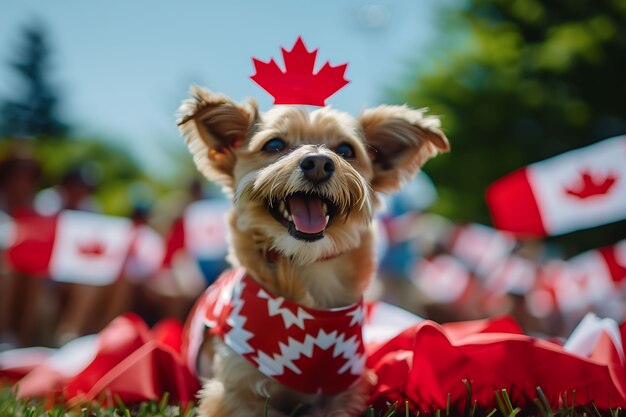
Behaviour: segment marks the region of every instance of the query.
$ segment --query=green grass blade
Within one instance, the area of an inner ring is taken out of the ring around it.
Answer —
[[[269,411],[269,406],[270,396],[266,397],[264,408],[264,416],[267,417],[268,417]]]
[[[501,392],[508,410],[509,415],[512,415],[510,414],[514,413],[515,409],[513,406],[507,391],[506,389],[503,389]]]
[[[395,415],[397,410],[398,402],[395,402],[390,406],[383,416],[384,417],[391,417]]]
[[[464,417],[473,417],[473,411],[471,414],[472,400],[472,389],[469,380],[465,379],[462,380],[466,388],[466,401],[464,411]]]
[[[596,414],[597,417],[602,417],[601,413],[600,412],[594,402],[590,403],[592,404],[593,409]]]
[[[164,413],[165,410],[169,403],[169,399],[170,395],[168,392],[165,392],[160,402],[159,403],[159,412]]]
[[[542,403],[539,398],[534,398],[533,402],[534,402],[538,409],[539,413],[541,417],[550,417],[550,415]]]
[[[497,405],[497,407],[500,411],[501,413],[504,417],[508,417],[509,413],[510,413],[507,409],[500,390],[495,390],[494,392]]]
[[[545,417],[550,417],[554,414],[551,406],[545,395],[542,390],[539,386],[536,386],[536,391],[543,406],[544,412],[541,414]]]

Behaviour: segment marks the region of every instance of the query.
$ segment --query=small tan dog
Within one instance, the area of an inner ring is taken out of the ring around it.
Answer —
[[[378,193],[388,193],[399,189],[402,183],[410,179],[429,158],[449,150],[448,140],[440,129],[440,119],[403,106],[382,106],[364,111],[358,119],[325,106],[313,111],[298,106],[275,106],[263,115],[252,98],[239,104],[222,95],[197,87],[192,87],[192,98],[184,102],[178,111],[178,124],[198,168],[208,179],[221,184],[234,203],[228,219],[230,230],[230,262],[243,269],[262,297],[281,303],[292,302],[297,313],[289,323],[287,308],[270,308],[270,316],[281,315],[288,328],[318,311],[329,315],[358,304],[375,271],[373,214],[380,204]],[[338,393],[306,392],[286,386],[257,364],[261,356],[243,358],[227,337],[215,337],[206,318],[203,324],[197,364],[199,376],[208,378],[201,393],[200,416],[250,416],[263,414],[265,400],[269,397],[269,416],[288,415],[296,405],[303,404],[300,415],[359,415],[366,407],[368,383],[362,369],[348,388]],[[321,367],[312,374],[300,373],[297,361],[283,358],[283,363],[297,374],[304,383],[323,377]],[[324,344],[321,337],[338,334],[319,332],[311,345],[327,351],[331,342]],[[227,324],[234,326],[238,316],[231,311]],[[346,363],[354,359],[354,351],[344,356]],[[217,297],[229,297],[233,293],[223,290]],[[244,343],[252,337],[244,332]],[[337,373],[346,375],[346,366]],[[335,347],[335,357],[342,347]]]

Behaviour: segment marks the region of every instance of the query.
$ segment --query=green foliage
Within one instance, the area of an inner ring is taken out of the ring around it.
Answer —
[[[451,140],[452,152],[429,162],[426,169],[439,187],[441,198],[435,210],[456,220],[490,222],[484,199],[485,188],[494,180],[524,165],[613,136],[626,133],[626,84],[623,77],[626,64],[626,5],[620,0],[562,0],[547,2],[536,0],[470,0],[463,10],[448,14],[438,42],[427,56],[429,63],[417,69],[408,89],[396,92],[396,98],[416,107],[428,106],[433,113],[442,116],[444,129]],[[585,234],[587,245],[608,244],[625,235],[626,227],[622,225]]]
[[[34,143],[37,159],[42,162],[43,177],[45,181],[42,186],[51,186],[57,183],[68,169],[81,166],[85,166],[92,170],[97,180],[95,195],[103,211],[108,214],[127,215],[131,212],[133,205],[146,197],[137,194],[135,184],[142,183],[156,190],[160,189],[160,185],[143,174],[136,161],[131,158],[126,151],[111,144],[103,141],[91,139],[67,139],[61,141],[42,141]]]
[[[126,151],[102,140],[71,138],[56,141],[6,140],[0,140],[0,160],[12,154],[25,154],[39,162],[42,171],[41,188],[47,188],[59,183],[63,176],[70,170],[82,167],[88,169],[96,181],[95,196],[100,207],[104,213],[115,215],[129,215],[136,204],[147,203],[157,195],[163,192],[166,186],[147,176],[142,171],[135,160],[130,157]]]

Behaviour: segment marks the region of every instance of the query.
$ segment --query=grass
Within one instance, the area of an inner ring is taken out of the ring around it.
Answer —
[[[441,409],[411,413],[408,403],[400,403],[389,404],[386,409],[380,410],[369,408],[362,417],[522,417],[626,417],[626,413],[620,408],[600,410],[593,404],[575,406],[575,393],[565,398],[556,410],[551,407],[541,389],[537,387],[537,397],[532,405],[523,409],[514,405],[505,389],[494,392],[494,408],[481,410],[471,398],[471,387],[467,383],[468,395],[465,406],[458,410],[451,404],[449,395],[446,409]],[[158,402],[154,401],[126,405],[117,399],[114,407],[102,407],[95,402],[69,409],[61,405],[46,409],[41,401],[21,401],[17,399],[11,387],[0,388],[0,417],[192,417],[196,415],[192,404],[184,408],[177,405],[169,405],[167,395]],[[263,410],[259,410],[259,416],[268,416],[269,398]],[[288,417],[295,417],[299,415],[302,408],[297,406]]]
[[[58,404],[47,409],[41,401],[20,401],[15,397],[14,390],[9,387],[0,388],[0,417],[191,417],[195,415],[192,405],[185,408],[175,405],[169,405],[167,395],[159,402],[153,401],[134,404],[125,404],[117,399],[115,407],[103,407],[94,402],[70,409]]]

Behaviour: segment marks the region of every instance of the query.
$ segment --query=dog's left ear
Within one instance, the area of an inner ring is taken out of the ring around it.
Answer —
[[[369,148],[374,170],[374,177],[371,182],[372,188],[377,191],[386,193],[396,191],[415,174],[426,161],[440,152],[446,152],[450,150],[448,139],[440,129],[440,120],[434,116],[425,116],[425,110],[415,110],[405,106],[396,106],[384,105],[371,109],[365,110],[360,117],[359,121],[366,143]]]
[[[228,191],[232,191],[234,180],[233,170],[237,157],[237,150],[244,145],[252,133],[253,128],[258,117],[257,103],[251,99],[239,104],[221,94],[212,92],[201,87],[193,86],[191,90],[192,98],[184,101],[177,113],[177,123],[199,171],[203,173],[209,180],[219,183]]]

